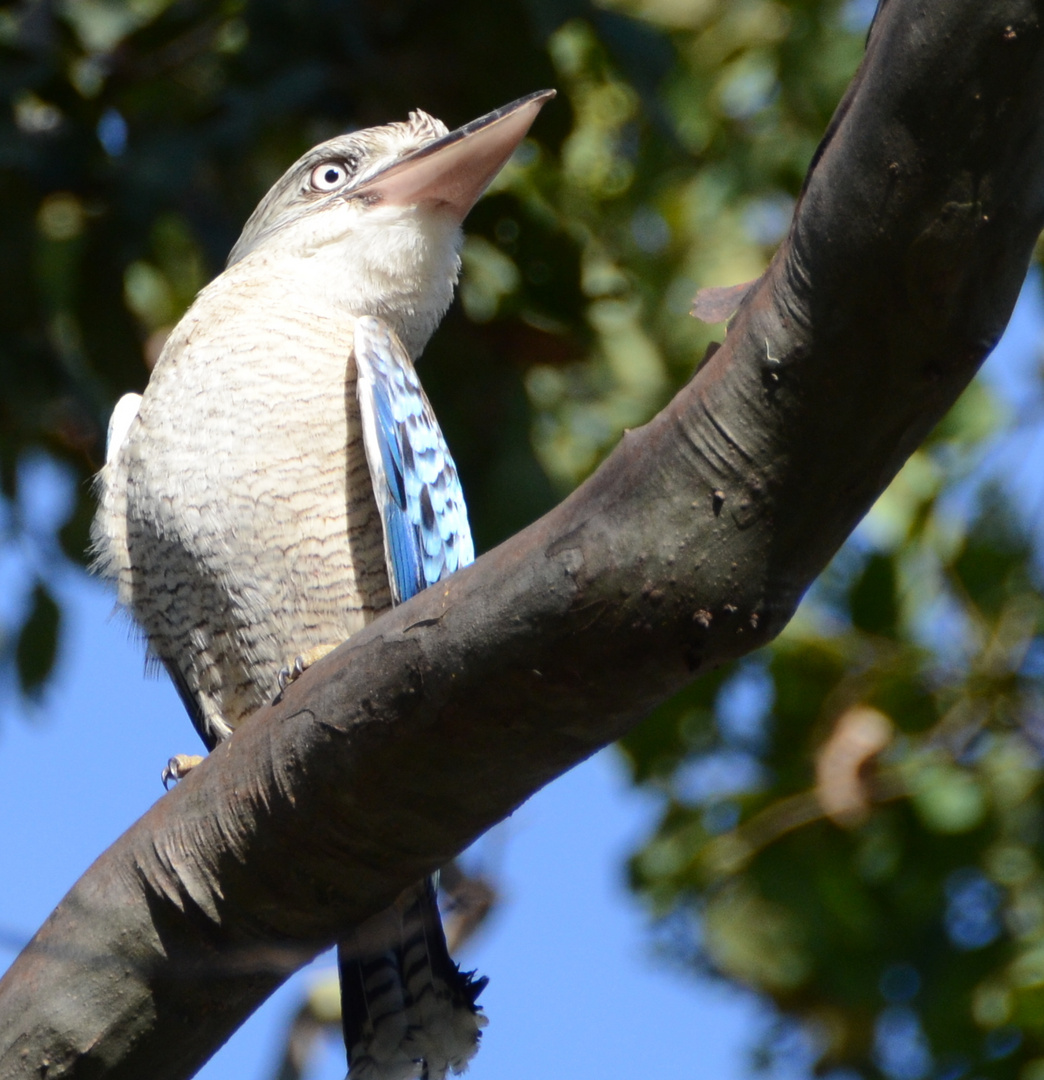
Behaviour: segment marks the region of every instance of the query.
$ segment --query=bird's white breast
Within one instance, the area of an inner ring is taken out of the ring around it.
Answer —
[[[203,292],[170,337],[119,456],[126,478],[128,569],[121,577],[121,597],[145,631],[152,650],[181,673],[217,735],[223,735],[274,693],[278,670],[300,654],[342,641],[390,603],[380,527],[362,444],[352,352],[353,317],[323,294],[308,289],[276,259],[259,268],[255,255],[229,269]]]

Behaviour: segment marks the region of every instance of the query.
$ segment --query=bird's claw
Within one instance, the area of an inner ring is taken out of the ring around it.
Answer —
[[[203,757],[199,755],[178,754],[170,758],[161,775],[164,788],[169,790],[170,783],[179,781],[195,767],[202,762]]]
[[[277,680],[280,693],[292,682],[299,678],[307,668],[308,664],[303,656],[297,656],[291,666],[285,666],[278,672]]]
[[[279,699],[279,697],[289,684],[295,681],[310,667],[316,662],[337,647],[337,643],[316,646],[304,654],[296,656],[292,664],[281,668],[277,676],[278,690],[275,701]]]

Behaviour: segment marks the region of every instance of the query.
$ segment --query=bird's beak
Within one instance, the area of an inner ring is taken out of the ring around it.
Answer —
[[[555,96],[556,90],[544,90],[519,99],[428,143],[391,164],[350,192],[352,197],[371,196],[391,205],[405,206],[423,203],[442,205],[461,221],[508,160],[527,132],[543,104]]]

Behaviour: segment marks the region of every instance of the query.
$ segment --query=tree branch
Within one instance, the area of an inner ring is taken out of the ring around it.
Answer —
[[[390,612],[305,674],[276,705],[262,710],[108,850],[77,883],[0,983],[0,1076],[184,1077],[196,1069],[283,977],[351,925],[384,907],[400,889],[447,860],[544,784],[621,734],[695,675],[766,642],[786,624],[803,593],[908,456],[962,391],[1006,325],[1044,217],[1044,63],[1040,2],[1022,0],[889,0],[873,30],[866,55],[814,161],[789,237],[738,313],[724,344],[660,415],[629,435],[593,477],[550,514],[445,583]]]

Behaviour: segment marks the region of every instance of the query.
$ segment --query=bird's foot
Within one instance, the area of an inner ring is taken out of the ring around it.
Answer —
[[[278,693],[282,693],[289,684],[299,678],[306,668],[308,666],[302,656],[297,656],[291,665],[285,666],[280,669],[277,676],[278,689]]]
[[[203,757],[199,755],[178,754],[170,758],[162,772],[161,777],[165,789],[169,789],[170,783],[179,781],[187,775],[191,770],[202,762]]]
[[[337,644],[316,646],[302,655],[298,655],[291,664],[280,669],[277,678],[279,695],[291,683],[295,681],[311,666],[334,649]]]

